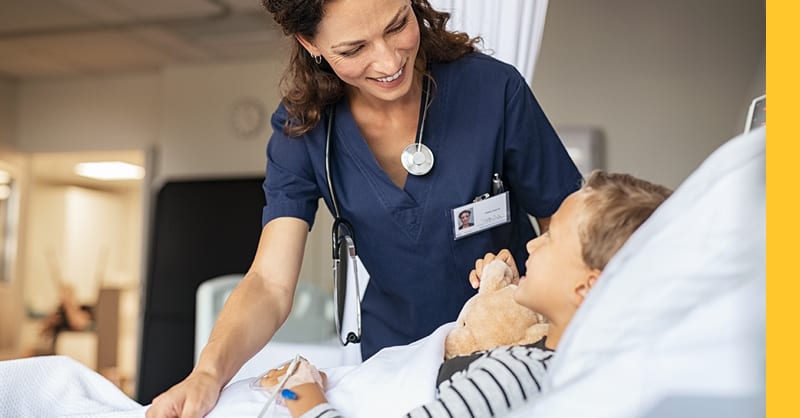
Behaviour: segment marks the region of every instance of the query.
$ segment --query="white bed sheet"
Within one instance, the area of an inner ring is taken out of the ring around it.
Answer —
[[[68,357],[51,356],[0,362],[0,417],[69,417],[114,418],[143,417],[147,407],[136,403],[103,377]],[[330,402],[350,418],[372,418],[380,416],[398,416],[434,398],[436,374],[444,356],[444,338],[454,324],[450,323],[442,326],[429,336],[409,345],[386,348],[359,366],[345,366],[324,370],[328,373],[330,385],[327,394]],[[251,383],[258,378],[248,378],[229,385],[222,393],[217,405],[208,416],[214,418],[252,418],[257,416],[267,399],[263,391],[251,387]],[[289,417],[288,411],[283,407],[273,409],[272,417]]]
[[[433,400],[435,396],[435,382],[438,369],[444,356],[444,339],[455,323],[448,323],[440,327],[430,335],[410,345],[385,348],[362,364],[355,366],[344,366],[324,370],[328,374],[329,386],[327,394],[330,403],[346,416],[350,418],[398,417],[415,407]],[[232,384],[223,391],[217,406],[208,417],[213,418],[256,417],[268,396],[263,391],[251,389],[251,383],[257,378],[248,378]],[[287,410],[281,406],[273,410],[272,417],[290,417]]]

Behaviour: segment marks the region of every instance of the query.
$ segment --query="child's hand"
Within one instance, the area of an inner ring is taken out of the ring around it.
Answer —
[[[281,379],[288,369],[291,362],[287,362],[281,367],[270,370],[261,377],[259,384],[261,387],[268,388],[276,387],[279,383]]]
[[[496,255],[492,253],[488,253],[481,259],[477,259],[475,263],[475,268],[470,272],[469,279],[471,286],[476,289],[480,287],[480,275],[483,271],[484,266],[496,259],[504,261],[511,269],[513,275],[512,284],[519,284],[519,273],[514,259],[509,250],[503,249]]]
[[[327,377],[324,372],[321,372],[304,358],[301,357],[297,366],[294,372],[288,379],[283,388],[290,389],[299,385],[309,383],[316,383],[324,393],[327,385]],[[286,373],[291,363],[291,361],[278,368],[270,370],[260,380],[259,384],[271,392],[275,390]]]

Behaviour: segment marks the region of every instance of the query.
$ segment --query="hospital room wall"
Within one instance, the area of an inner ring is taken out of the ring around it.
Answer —
[[[576,0],[549,1],[547,19],[533,87],[537,96],[554,125],[600,126],[607,137],[607,169],[632,173],[675,188],[718,146],[743,130],[746,110],[751,99],[765,92],[765,14],[763,1],[739,0],[684,0],[664,1],[606,0],[599,2]]]
[[[24,81],[19,86],[17,129],[14,146],[24,152],[146,149],[155,149],[154,181],[157,185],[167,180],[249,175],[264,175],[264,145],[269,134],[266,127],[261,135],[245,140],[235,137],[230,126],[231,106],[240,97],[254,97],[264,101],[266,112],[271,113],[278,101],[276,87],[282,65],[269,61],[168,67],[160,71],[113,75],[102,77]]]

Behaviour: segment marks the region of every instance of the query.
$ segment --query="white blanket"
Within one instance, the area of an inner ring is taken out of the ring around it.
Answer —
[[[86,417],[101,418],[143,417],[147,407],[133,401],[103,377],[71,359],[61,356],[53,356],[0,362],[0,417]],[[399,416],[417,406],[434,399],[436,374],[443,357],[445,336],[452,327],[451,323],[442,326],[429,336],[409,345],[385,348],[361,365],[326,369],[329,379],[328,399],[346,416],[354,418],[371,418],[379,416]],[[267,399],[265,392],[253,387],[256,377],[233,383],[223,391],[216,406],[208,416],[221,418],[256,417]],[[288,411],[282,407],[272,409],[274,417],[289,417]]]
[[[324,370],[328,374],[329,386],[327,394],[330,403],[336,407],[345,416],[352,418],[367,418],[400,416],[415,407],[433,400],[435,396],[435,384],[436,376],[444,355],[444,339],[454,323],[449,323],[442,326],[427,337],[409,345],[385,348],[359,366],[345,366]],[[252,385],[256,378],[249,378],[232,384],[224,390],[217,405],[209,417],[221,418],[252,417],[256,416],[267,399],[267,394],[260,390],[253,390]],[[291,417],[284,407],[273,408],[273,414],[267,416],[282,417]]]
[[[6,361],[0,362],[0,417],[89,417],[96,416],[121,418],[126,417],[143,417],[145,408],[129,398],[108,380],[72,359],[64,356],[48,356]]]

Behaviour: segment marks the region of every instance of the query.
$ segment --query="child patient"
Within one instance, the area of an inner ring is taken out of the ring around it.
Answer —
[[[516,302],[545,316],[549,322],[548,336],[536,343],[525,346],[500,347],[471,356],[469,362],[438,386],[437,400],[408,412],[409,417],[502,416],[536,398],[544,389],[548,365],[568,324],[611,258],[631,235],[672,192],[668,189],[625,174],[616,174],[594,171],[582,188],[566,198],[551,219],[549,230],[527,244],[526,275],[519,278],[519,286],[514,295]],[[327,401],[324,394],[325,380],[311,363],[303,360],[284,386],[291,391],[284,391],[286,404],[293,417],[312,418],[331,418],[341,416]],[[482,265],[496,258],[502,259],[514,269],[515,263],[508,251],[502,250],[496,257],[491,254],[476,262],[476,269],[470,275],[472,286],[477,287]],[[282,371],[276,370],[269,376],[275,383]]]

